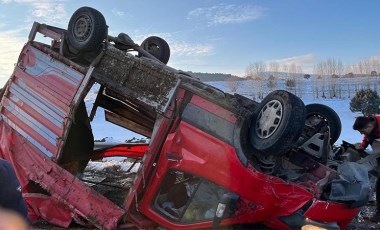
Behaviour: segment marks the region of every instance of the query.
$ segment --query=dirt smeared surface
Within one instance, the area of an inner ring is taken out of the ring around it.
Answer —
[[[126,97],[135,98],[155,108],[160,111],[165,107],[179,79],[174,72],[166,69],[165,65],[148,59],[137,58],[130,54],[124,52],[112,47],[107,47],[105,54],[94,71],[94,76],[98,82],[102,82],[108,88]]]

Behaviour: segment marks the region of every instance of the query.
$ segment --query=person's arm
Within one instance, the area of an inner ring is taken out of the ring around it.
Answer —
[[[368,140],[364,134],[362,142],[360,145],[361,149],[363,149],[363,150],[367,148],[369,144],[368,141]]]

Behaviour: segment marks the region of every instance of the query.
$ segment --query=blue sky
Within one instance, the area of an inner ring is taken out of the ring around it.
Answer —
[[[380,1],[322,0],[274,0],[256,1],[182,0],[96,1],[10,0],[0,0],[0,86],[4,83],[11,73],[23,44],[27,41],[27,37],[33,21],[65,28],[72,13],[81,6],[90,6],[102,12],[106,18],[110,34],[115,35],[121,32],[127,33],[138,43],[148,36],[157,35],[167,40],[172,50],[172,56],[168,64],[178,69],[195,71],[232,73],[242,76],[249,63],[257,61],[269,62],[274,61],[285,64],[295,63],[301,66],[305,72],[312,72],[314,64],[320,60],[332,57],[339,59],[346,63],[354,63],[366,58],[380,56],[380,45],[378,41],[380,36]]]

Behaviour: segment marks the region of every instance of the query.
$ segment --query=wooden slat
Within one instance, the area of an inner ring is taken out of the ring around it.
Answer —
[[[137,133],[142,135],[146,137],[151,137],[152,133],[152,129],[145,127],[123,117],[108,111],[105,111],[105,119],[110,122],[120,126]]]
[[[147,116],[125,104],[120,101],[114,99],[105,95],[103,95],[98,102],[99,102],[99,106],[104,108],[116,114],[147,128],[153,129],[154,123],[155,122],[152,118]]]
[[[132,98],[125,97],[125,96],[120,94],[115,91],[109,90],[107,87],[104,94],[110,96],[119,100],[131,107],[134,108],[144,115],[153,118],[151,119],[155,119],[157,114],[155,110],[148,106],[136,100],[132,100]]]

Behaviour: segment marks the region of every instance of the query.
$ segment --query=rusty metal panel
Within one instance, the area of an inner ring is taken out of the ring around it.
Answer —
[[[10,81],[7,86],[6,93],[2,99],[1,110],[1,119],[30,142],[48,157],[56,157],[59,151],[61,145],[64,128],[69,124],[74,98],[82,82],[84,75],[35,48],[28,43],[24,48],[19,58],[17,65]]]

